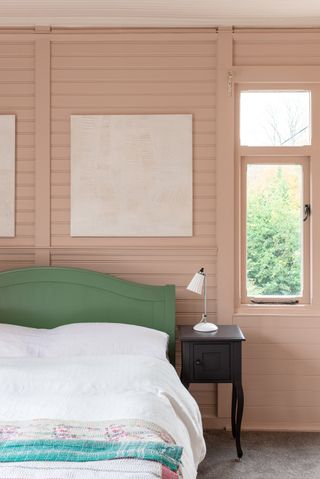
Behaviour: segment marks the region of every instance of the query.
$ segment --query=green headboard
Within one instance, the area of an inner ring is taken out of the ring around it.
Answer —
[[[170,338],[169,347],[170,360],[174,363],[175,351],[175,289],[174,285],[158,286],[152,286],[129,282],[104,274],[82,269],[47,267],[36,267],[34,268],[11,270],[0,273],[0,322],[37,328],[51,328],[66,324],[78,322],[112,322],[138,325],[153,328],[168,333]]]

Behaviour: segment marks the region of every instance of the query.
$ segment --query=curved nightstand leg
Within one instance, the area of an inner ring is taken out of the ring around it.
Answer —
[[[237,401],[237,397],[235,384],[232,384],[232,403],[231,414],[232,432],[233,438],[237,437],[236,436],[236,417]]]
[[[242,384],[240,383],[236,383],[235,386],[236,390],[237,402],[236,423],[235,428],[235,435],[237,452],[238,458],[242,458],[243,452],[241,448],[240,438],[241,430],[241,425],[243,412],[244,402],[244,398]]]

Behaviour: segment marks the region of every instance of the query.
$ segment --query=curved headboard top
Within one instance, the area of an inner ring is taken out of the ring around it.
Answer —
[[[130,282],[101,273],[83,269],[56,267],[35,267],[0,272],[0,322],[37,328],[51,328],[67,324],[81,322],[106,322],[123,323],[148,327],[166,332],[169,336],[169,354],[171,362],[174,362],[175,352],[175,285],[155,286],[146,285]]]

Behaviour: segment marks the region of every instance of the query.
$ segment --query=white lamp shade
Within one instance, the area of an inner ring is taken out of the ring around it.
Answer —
[[[218,327],[215,324],[207,322],[207,313],[206,290],[206,283],[205,279],[207,274],[204,272],[204,268],[201,268],[194,276],[187,287],[187,289],[191,291],[200,295],[204,287],[204,312],[202,315],[201,321],[197,324],[193,326],[193,329],[201,333],[209,333],[217,331]]]
[[[205,276],[203,273],[197,272],[192,279],[187,287],[187,289],[195,293],[200,294],[202,293],[202,291],[204,283]]]

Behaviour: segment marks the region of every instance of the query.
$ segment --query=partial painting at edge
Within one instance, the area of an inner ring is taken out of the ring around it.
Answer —
[[[0,115],[0,237],[15,237],[15,115]]]

